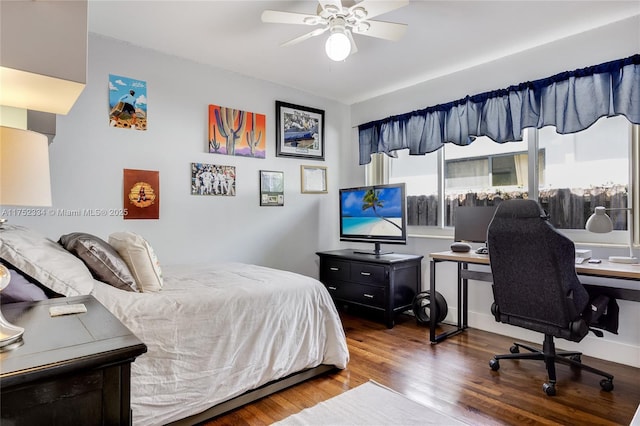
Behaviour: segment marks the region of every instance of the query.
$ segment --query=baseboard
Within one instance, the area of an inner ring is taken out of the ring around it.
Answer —
[[[579,351],[588,356],[635,367],[640,369],[640,347],[606,338],[609,333],[605,332],[605,337],[599,338],[591,333],[578,343],[572,342],[562,339],[556,339],[556,348],[563,350],[574,350]],[[542,334],[518,327],[496,322],[493,315],[469,311],[468,316],[468,323],[470,327],[538,344],[542,344]],[[445,323],[455,323],[457,316],[457,307],[450,308]],[[506,353],[509,348],[505,348]]]

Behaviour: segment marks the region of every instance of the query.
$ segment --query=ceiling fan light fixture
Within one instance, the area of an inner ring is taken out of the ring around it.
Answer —
[[[333,61],[342,61],[348,57],[351,52],[351,42],[346,33],[346,23],[344,17],[336,17],[330,21],[330,31],[331,33],[325,44],[326,55]]]
[[[351,45],[350,41],[348,37],[345,33],[340,31],[336,31],[331,34],[328,38],[326,42],[325,47],[326,53],[329,58],[334,61],[342,61],[348,57],[351,51]]]
[[[282,47],[291,46],[329,31],[329,36],[325,43],[325,52],[332,61],[342,61],[358,51],[353,35],[361,35],[395,41],[401,38],[406,30],[406,24],[373,20],[369,19],[390,12],[408,5],[410,0],[379,1],[375,0],[318,0],[315,15],[300,13],[269,10],[263,11],[261,18],[263,22],[270,23],[299,24],[321,27],[281,44]]]

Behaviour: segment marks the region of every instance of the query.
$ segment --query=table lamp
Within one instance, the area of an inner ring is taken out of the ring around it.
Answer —
[[[590,232],[599,233],[607,233],[613,231],[613,224],[610,218],[606,213],[607,210],[626,210],[628,214],[629,244],[629,256],[610,256],[608,261],[615,263],[619,263],[634,264],[639,263],[638,258],[634,257],[633,250],[632,212],[632,208],[615,208],[607,209],[601,206],[597,206],[594,213],[589,217],[584,228]]]
[[[0,206],[51,206],[51,194],[48,147],[48,140],[46,136],[35,132],[0,125]],[[9,350],[21,345],[24,329],[9,323],[0,312],[0,351]],[[7,268],[0,264],[0,292],[10,284],[10,274]],[[0,234],[6,220],[0,217]]]

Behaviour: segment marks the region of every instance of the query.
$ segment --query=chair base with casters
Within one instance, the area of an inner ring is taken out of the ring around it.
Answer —
[[[499,370],[500,366],[499,360],[504,359],[523,359],[540,360],[544,361],[546,366],[549,380],[543,384],[543,390],[548,396],[552,396],[556,395],[556,378],[555,363],[561,363],[570,366],[572,369],[588,371],[604,377],[600,382],[601,389],[608,392],[613,391],[613,376],[605,372],[586,365],[581,363],[581,352],[569,351],[555,351],[554,336],[546,333],[542,351],[524,344],[516,343],[510,348],[510,354],[495,355],[489,362],[490,368],[494,371]],[[520,348],[523,348],[530,352],[520,353]]]

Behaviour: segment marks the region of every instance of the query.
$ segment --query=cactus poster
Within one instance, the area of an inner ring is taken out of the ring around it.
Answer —
[[[209,105],[209,115],[208,144],[210,153],[257,158],[265,159],[266,154],[266,119],[265,115],[214,105]]]

